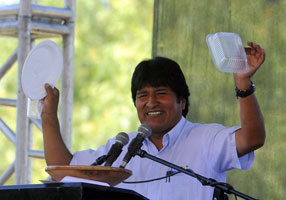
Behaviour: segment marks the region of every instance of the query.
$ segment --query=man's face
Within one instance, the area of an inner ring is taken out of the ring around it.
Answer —
[[[185,100],[178,100],[177,96],[170,87],[163,86],[159,87],[154,87],[147,85],[141,89],[137,91],[135,104],[136,106],[138,116],[141,123],[146,123],[151,126],[152,130],[152,134],[159,134],[163,135],[175,126],[180,120],[182,116],[182,111],[185,107]]]

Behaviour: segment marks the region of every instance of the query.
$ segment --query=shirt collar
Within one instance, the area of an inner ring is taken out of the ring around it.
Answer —
[[[160,151],[160,152],[164,151],[164,149],[171,145],[172,146],[174,144],[181,133],[184,126],[186,122],[186,119],[182,116],[179,122],[167,133],[163,136],[163,147]],[[154,145],[149,139],[150,138],[145,138],[147,139],[143,142],[150,148],[154,150],[152,152],[155,154],[159,153],[157,149],[155,150],[156,147]],[[152,145],[153,148],[151,148]],[[150,144],[151,146],[149,146]]]
[[[181,133],[184,126],[186,122],[186,119],[182,116],[180,121],[176,124],[176,126],[171,129],[168,133],[164,135],[163,140],[164,149],[167,144],[169,145],[173,145],[174,144]]]

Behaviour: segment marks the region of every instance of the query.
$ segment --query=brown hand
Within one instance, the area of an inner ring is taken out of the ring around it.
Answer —
[[[263,63],[265,59],[265,52],[263,48],[262,48],[257,44],[253,42],[249,42],[248,40],[247,45],[251,48],[245,48],[246,53],[249,67],[249,71],[247,73],[237,74],[239,73],[234,73],[234,78],[236,86],[240,89],[248,89],[250,85],[250,80],[251,78],[260,67]]]
[[[41,116],[45,115],[43,114],[49,114],[47,115],[53,114],[57,114],[57,111],[59,99],[59,91],[56,87],[52,88],[49,84],[45,84],[45,88],[47,95],[46,97],[41,100],[42,106],[43,104],[43,108]]]

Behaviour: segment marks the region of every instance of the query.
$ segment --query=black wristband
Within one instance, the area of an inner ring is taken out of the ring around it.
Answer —
[[[247,90],[239,90],[236,86],[235,89],[237,99],[239,97],[244,98],[252,94],[253,94],[256,89],[256,88],[253,82],[251,80],[251,85],[249,89]]]

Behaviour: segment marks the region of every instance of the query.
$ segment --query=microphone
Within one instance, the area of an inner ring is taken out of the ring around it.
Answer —
[[[129,137],[126,133],[122,132],[120,132],[116,137],[116,141],[112,146],[107,155],[107,159],[105,165],[103,166],[111,166],[112,164],[118,157],[122,151],[123,146],[125,146],[129,141]]]
[[[144,139],[149,136],[152,132],[152,131],[151,127],[147,124],[141,124],[138,129],[138,133],[136,137],[132,140],[128,148],[128,151],[123,159],[122,163],[120,166],[120,168],[125,168],[125,167],[132,157],[136,155],[136,154],[143,144]]]
[[[96,160],[92,165],[100,165],[104,162],[106,161],[105,166],[111,166],[112,164],[118,157],[122,151],[123,146],[124,146],[129,142],[129,138],[127,134],[123,132],[121,132],[116,136],[116,140],[115,142],[111,147],[109,151],[106,155],[101,156],[98,158]]]

